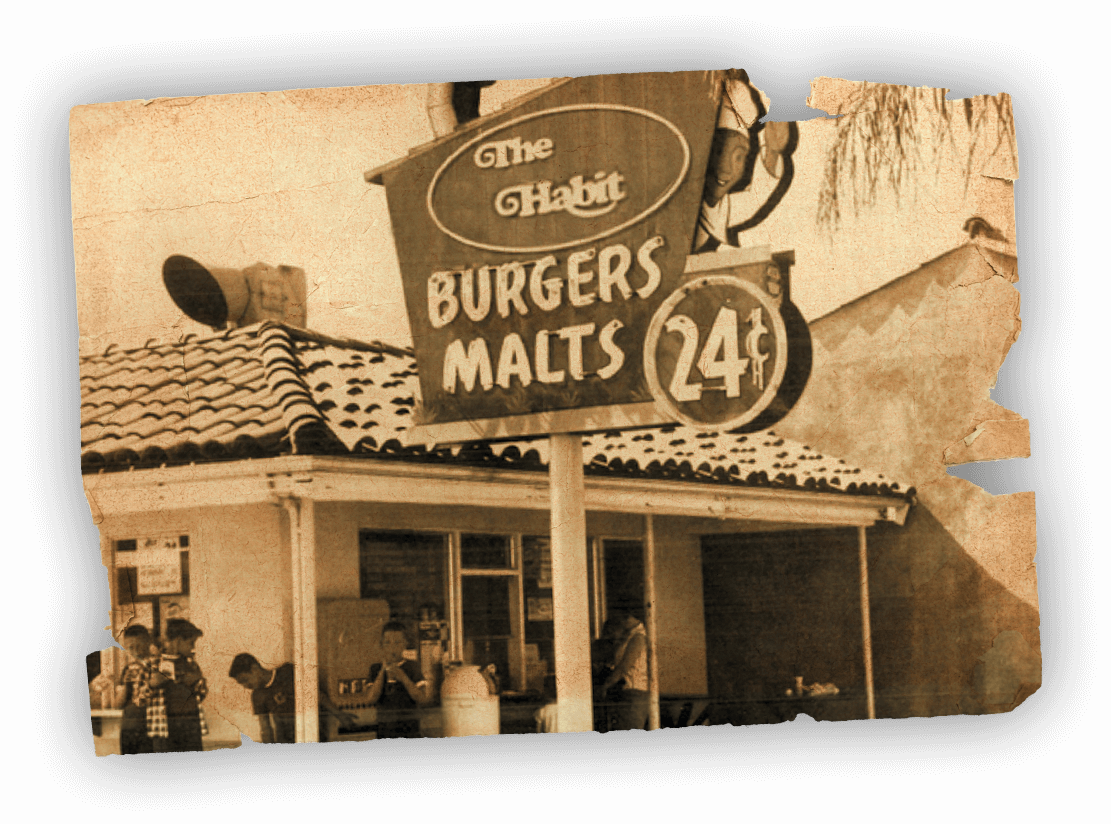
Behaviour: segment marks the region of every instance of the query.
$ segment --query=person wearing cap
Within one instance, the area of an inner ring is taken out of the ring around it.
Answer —
[[[718,121],[713,140],[703,190],[703,199],[692,248],[693,253],[709,252],[723,246],[739,246],[739,233],[757,225],[773,210],[786,192],[793,176],[791,157],[797,141],[797,127],[788,123],[759,123],[768,109],[761,94],[749,84],[744,72],[732,73],[724,82]]]
[[[167,620],[164,651],[155,663],[149,682],[151,694],[147,703],[148,732],[153,742],[154,752],[202,751],[203,737],[207,732],[203,711],[200,706],[207,694],[207,683],[194,657],[195,640],[203,635],[201,630],[185,619],[174,618]]]

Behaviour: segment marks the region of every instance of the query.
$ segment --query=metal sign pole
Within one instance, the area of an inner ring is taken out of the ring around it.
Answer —
[[[657,649],[658,643],[655,559],[655,540],[653,516],[650,512],[645,516],[646,524],[645,557],[645,587],[647,650],[649,697],[649,707],[648,730],[658,730],[660,726],[660,710]]]
[[[562,732],[593,731],[588,582],[582,441],[580,435],[552,434],[550,438],[549,482],[550,488],[552,578],[553,594],[555,669],[558,712],[557,731]]]

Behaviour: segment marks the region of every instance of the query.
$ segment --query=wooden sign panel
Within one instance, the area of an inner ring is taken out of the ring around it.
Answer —
[[[668,421],[654,405],[643,363],[644,334],[657,309],[679,285],[693,235],[721,90],[702,72],[591,76],[561,82],[500,115],[474,122],[383,172],[422,387],[416,437],[431,440],[463,440],[597,429]]]

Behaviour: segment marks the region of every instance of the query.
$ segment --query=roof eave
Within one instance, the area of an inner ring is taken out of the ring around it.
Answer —
[[[396,461],[307,456],[287,457],[84,476],[86,494],[96,522],[108,517],[219,506],[277,504],[285,497],[305,497],[320,502],[362,502],[548,510],[550,497],[547,473],[500,469],[405,463]],[[594,511],[697,517],[741,521],[766,521],[813,526],[869,526],[881,521],[904,524],[911,503],[899,497],[684,482],[586,476],[586,509]]]

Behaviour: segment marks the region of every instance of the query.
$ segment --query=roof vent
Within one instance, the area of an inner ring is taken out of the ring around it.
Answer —
[[[185,255],[172,255],[163,263],[163,281],[171,297],[180,310],[193,320],[217,330],[248,325],[266,320],[272,320],[304,328],[307,322],[305,273],[303,269],[283,265],[275,267],[260,262],[243,269],[208,267]]]

